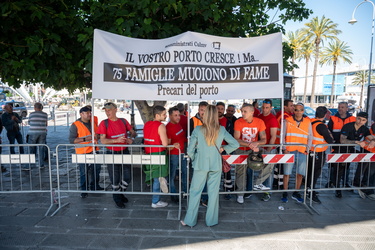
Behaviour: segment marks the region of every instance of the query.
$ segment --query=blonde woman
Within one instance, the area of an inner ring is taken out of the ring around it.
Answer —
[[[218,113],[216,107],[212,105],[208,105],[203,118],[203,126],[197,126],[192,133],[190,143],[188,147],[187,152],[192,161],[192,164],[194,171],[190,189],[190,195],[188,209],[185,218],[181,223],[184,226],[188,226],[192,227],[196,225],[201,194],[204,187],[207,181],[208,205],[206,215],[206,226],[213,226],[218,224],[219,192],[219,188],[221,179],[222,167],[221,152],[225,150],[228,153],[230,153],[239,147],[239,143],[226,131],[224,127],[220,126],[218,120]],[[229,145],[221,145],[224,139]]]

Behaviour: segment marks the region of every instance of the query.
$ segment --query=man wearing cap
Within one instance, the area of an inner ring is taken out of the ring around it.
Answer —
[[[366,126],[368,115],[366,112],[361,112],[357,114],[356,121],[348,123],[343,126],[341,130],[340,141],[341,144],[358,144],[362,141],[368,136],[370,136],[370,131]],[[340,188],[340,181],[342,177],[348,170],[349,163],[341,164],[334,168],[333,173],[334,178],[333,183],[336,188]],[[355,153],[356,151],[354,146],[341,146],[340,149],[340,153]],[[336,198],[342,198],[342,194],[341,190],[336,190]],[[360,175],[362,165],[358,163],[357,171]],[[352,183],[355,185],[359,185],[361,183]],[[356,173],[357,177],[359,175]]]
[[[306,180],[306,186],[314,188],[317,181],[321,174],[321,171],[324,164],[325,156],[325,152],[329,146],[318,146],[324,144],[331,144],[334,142],[333,137],[331,133],[324,122],[324,118],[328,112],[327,108],[323,106],[318,106],[320,107],[316,108],[315,118],[311,119],[312,131],[313,138],[312,141],[312,146],[310,149],[310,154],[308,164],[308,172]],[[312,201],[316,203],[320,204],[321,202],[317,195],[315,191],[312,194]],[[311,180],[313,180],[312,185]],[[310,193],[307,194],[310,195]]]
[[[94,148],[92,145],[88,146],[88,145],[93,143],[97,144],[98,135],[96,134],[98,126],[94,123],[94,143],[92,139],[91,109],[87,107],[80,108],[80,118],[75,121],[71,126],[69,132],[69,142],[72,144],[80,144],[75,147],[76,154],[92,154],[98,148]],[[82,191],[91,190],[91,191],[100,190],[104,190],[99,184],[99,176],[101,169],[101,164],[78,164],[80,171],[80,187]],[[89,195],[85,192],[81,193],[81,198],[85,198]]]
[[[133,143],[133,139],[127,137],[128,130],[133,138],[137,135],[127,120],[123,118],[118,118],[116,114],[117,112],[117,105],[111,102],[107,102],[103,108],[108,118],[100,123],[97,134],[100,134],[100,139],[102,144],[107,144],[111,145],[115,144],[124,145]],[[123,192],[126,190],[131,180],[131,166],[127,164],[108,164],[108,171],[110,179],[112,183],[112,187],[114,191]],[[113,198],[115,203],[118,208],[125,208],[125,203],[129,201],[123,194],[119,193],[114,193]],[[129,154],[127,147],[111,147],[107,147],[108,153],[115,154]]]

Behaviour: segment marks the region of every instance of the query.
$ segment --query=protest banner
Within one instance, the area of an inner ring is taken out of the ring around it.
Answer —
[[[93,98],[143,100],[174,100],[181,101],[268,98],[283,98],[282,33],[277,33],[260,37],[242,38],[232,38],[215,36],[192,32],[186,32],[173,37],[162,39],[139,39],[126,37],[95,29],[94,36],[93,77]]]

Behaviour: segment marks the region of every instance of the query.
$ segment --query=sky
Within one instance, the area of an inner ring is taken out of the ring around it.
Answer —
[[[357,21],[354,25],[347,23],[352,17],[353,12],[356,6],[363,1],[361,0],[304,0],[306,7],[314,12],[308,19],[301,22],[295,22],[291,21],[287,22],[285,27],[286,31],[295,31],[298,29],[303,28],[305,24],[317,15],[320,19],[323,15],[338,24],[338,29],[343,32],[337,36],[340,40],[346,42],[352,51],[353,52],[352,59],[353,64],[365,65],[368,67],[369,63],[370,53],[373,11],[374,11],[371,3],[362,3],[357,9],[354,16]],[[348,64],[341,64],[337,67],[348,67]],[[373,65],[375,60],[373,55],[372,63]],[[373,54],[375,53],[375,47],[373,50]],[[328,45],[328,42],[324,43]],[[312,63],[310,67],[312,68]]]

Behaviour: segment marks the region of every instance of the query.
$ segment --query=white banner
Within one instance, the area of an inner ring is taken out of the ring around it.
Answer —
[[[99,30],[94,31],[93,82],[93,98],[141,100],[174,100],[179,101],[202,100],[244,99],[265,98],[283,98],[282,38],[282,33],[277,33],[260,37],[244,38],[233,38],[221,37],[192,32],[187,32],[170,38],[155,40],[130,38]]]

